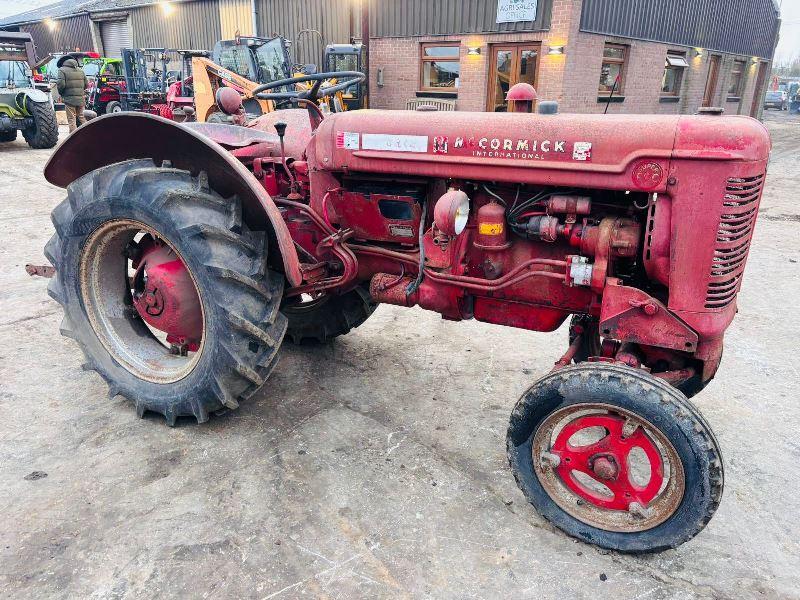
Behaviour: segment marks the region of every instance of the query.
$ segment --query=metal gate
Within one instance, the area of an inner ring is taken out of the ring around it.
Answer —
[[[121,48],[132,48],[132,39],[130,30],[127,19],[122,20],[106,21],[100,22],[100,29],[104,53],[104,56],[112,58],[121,58]]]

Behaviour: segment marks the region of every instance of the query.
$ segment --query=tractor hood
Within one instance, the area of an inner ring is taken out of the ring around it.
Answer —
[[[363,110],[335,114],[322,122],[309,149],[309,162],[318,169],[355,171],[412,176],[439,177],[546,184],[556,171],[563,183],[573,172],[575,185],[586,184],[586,174],[593,174],[593,185],[617,188],[659,191],[665,189],[670,160],[677,158],[760,161],[768,157],[770,140],[762,123],[748,117],[566,114],[548,115],[508,113],[428,112]]]

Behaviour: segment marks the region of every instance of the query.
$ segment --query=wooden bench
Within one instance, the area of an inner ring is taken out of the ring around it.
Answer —
[[[454,111],[456,104],[456,100],[432,98],[414,98],[406,101],[406,110],[420,110],[420,107],[433,107],[431,108],[422,108],[421,110]]]

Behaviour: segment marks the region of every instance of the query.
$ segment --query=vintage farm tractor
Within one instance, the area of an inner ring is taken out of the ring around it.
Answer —
[[[148,114],[107,115],[94,120],[66,139],[45,168],[47,181],[67,189],[67,198],[52,211],[56,232],[44,251],[56,270],[48,291],[66,310],[61,333],[74,338],[110,390],[131,400],[140,416],[149,411],[163,414],[170,426],[183,414],[205,422],[212,412],[236,407],[261,389],[275,365],[282,339],[325,342],[363,323],[379,303],[423,307],[454,321],[470,319],[536,331],[553,331],[570,318],[568,348],[551,372],[528,388],[511,413],[506,446],[512,470],[527,499],[558,528],[589,543],[628,552],[657,551],[687,542],[707,524],[722,498],[723,472],[720,450],[707,422],[687,399],[712,380],[721,360],[724,333],[733,318],[765,177],[770,141],[764,126],[748,117],[700,116],[446,113],[367,110],[322,116],[311,93],[295,99],[300,107],[266,114],[247,127],[222,124],[179,125]],[[284,90],[276,98],[269,83],[256,92],[264,100],[286,99]]]

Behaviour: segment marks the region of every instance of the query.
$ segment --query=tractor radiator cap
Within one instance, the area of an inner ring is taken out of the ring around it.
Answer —
[[[538,105],[538,114],[558,114],[558,101],[541,101]]]

